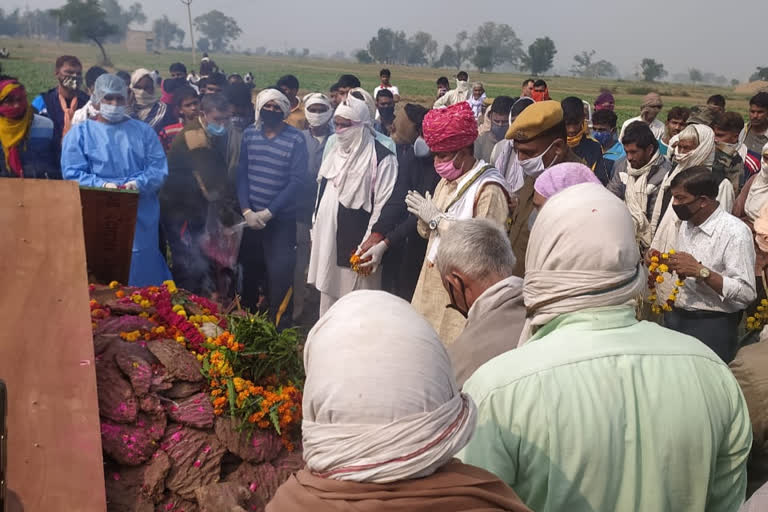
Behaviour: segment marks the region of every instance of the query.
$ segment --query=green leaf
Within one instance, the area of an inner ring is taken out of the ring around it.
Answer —
[[[227,379],[227,385],[228,395],[230,407],[230,414],[235,417],[236,405],[236,395],[234,385],[232,379]]]
[[[278,407],[274,405],[270,410],[269,416],[272,424],[279,435],[282,435],[281,430],[279,424],[279,420]]]

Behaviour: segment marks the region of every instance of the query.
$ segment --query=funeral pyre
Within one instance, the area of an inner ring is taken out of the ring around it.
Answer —
[[[262,510],[280,484],[302,466],[300,446],[302,368],[299,333],[291,329],[280,332],[263,316],[240,311],[226,312],[213,302],[180,290],[170,281],[160,286],[141,288],[124,287],[113,281],[109,286],[90,286],[102,444],[104,455],[108,510],[118,512],[156,512],[258,511]]]

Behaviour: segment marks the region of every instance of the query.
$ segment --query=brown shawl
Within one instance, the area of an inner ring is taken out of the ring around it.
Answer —
[[[303,469],[283,484],[266,508],[266,512],[333,512],[344,511],[367,512],[446,512],[468,511],[481,512],[509,511],[514,512],[531,512],[517,497],[514,491],[492,474],[482,469],[464,464],[454,459],[429,477],[386,484],[369,484],[326,479],[315,476]]]

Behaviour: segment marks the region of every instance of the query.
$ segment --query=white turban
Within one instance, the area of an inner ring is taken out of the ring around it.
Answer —
[[[279,90],[272,88],[268,88],[259,92],[254,102],[255,110],[255,123],[259,128],[260,124],[260,111],[269,101],[275,101],[283,113],[283,119],[287,118],[290,113],[290,102],[286,96]]]
[[[428,476],[451,460],[469,441],[475,430],[477,410],[472,399],[458,390],[450,360],[442,343],[428,322],[406,301],[381,291],[363,290],[347,294],[331,307],[310,332],[304,351],[304,363],[307,375],[303,399],[303,456],[309,470],[323,478],[370,483],[386,483]]]
[[[350,95],[354,92],[359,92],[363,97],[366,105],[370,114],[370,118],[374,120],[377,110],[376,103],[373,97],[364,89],[360,87],[350,89],[349,94]]]
[[[321,93],[311,93],[304,96],[303,101],[305,108],[305,116],[309,125],[315,128],[323,126],[328,123],[329,123],[333,115],[333,109],[330,101],[328,97]],[[309,107],[314,105],[323,105],[327,107],[327,111],[320,113],[314,113],[309,111]]]
[[[547,201],[537,217],[528,243],[523,293],[528,316],[526,326],[520,339],[520,344],[525,343],[532,333],[532,327],[545,325],[559,315],[589,308],[619,305],[632,302],[645,292],[647,276],[636,242],[632,218],[625,204],[601,185],[587,183],[573,186],[557,194]]]
[[[345,208],[358,209],[362,208],[368,212],[372,212],[372,202],[371,198],[373,181],[378,165],[375,148],[375,141],[370,116],[366,103],[350,95],[335,110],[336,116],[352,121],[353,125],[345,129],[336,128],[336,142],[323,160],[318,175],[318,179],[323,178],[332,181],[337,191],[339,201]]]
[[[139,68],[134,71],[131,75],[130,86],[131,88],[135,88],[137,84],[143,77],[147,76],[151,76],[151,72],[147,69],[143,68]],[[153,87],[155,84],[153,79],[153,81]]]
[[[695,124],[688,126],[677,135],[670,139],[670,147],[674,149],[673,160],[678,163],[675,170],[678,173],[683,170],[697,166],[705,166],[711,169],[714,161],[716,146],[713,129],[705,125]],[[677,146],[680,140],[696,140],[698,143],[697,147],[688,153],[683,155],[677,151]]]

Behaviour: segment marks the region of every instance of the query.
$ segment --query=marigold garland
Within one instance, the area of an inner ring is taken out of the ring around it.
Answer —
[[[280,436],[287,449],[292,452],[301,422],[301,388],[303,381],[298,333],[294,330],[278,331],[265,315],[223,315],[216,303],[178,289],[173,281],[165,281],[163,285],[140,288],[123,287],[113,280],[108,286],[119,304],[134,304],[142,309],[137,315],[147,319],[152,327],[119,333],[124,341],[143,343],[155,339],[169,339],[174,340],[196,355],[208,380],[208,391],[216,415],[228,414],[240,420],[243,429],[274,429]],[[109,308],[92,299],[90,305],[93,329],[112,314]],[[217,325],[220,333],[215,337],[207,337],[202,330],[205,325]],[[93,293],[99,290],[94,284],[88,288]]]
[[[663,274],[671,273],[667,264],[670,255],[674,255],[675,251],[671,248],[666,254],[656,250],[652,250],[649,267],[648,286],[649,294],[646,300],[651,306],[651,311],[655,314],[659,314],[671,311],[679,294],[679,289],[684,286],[684,281],[679,279],[675,279],[675,284],[671,293],[664,302],[658,304],[657,284],[662,284],[665,280]]]
[[[753,315],[746,318],[746,328],[750,331],[756,331],[761,330],[768,320],[768,300],[763,298],[758,306],[757,305],[756,311]]]

